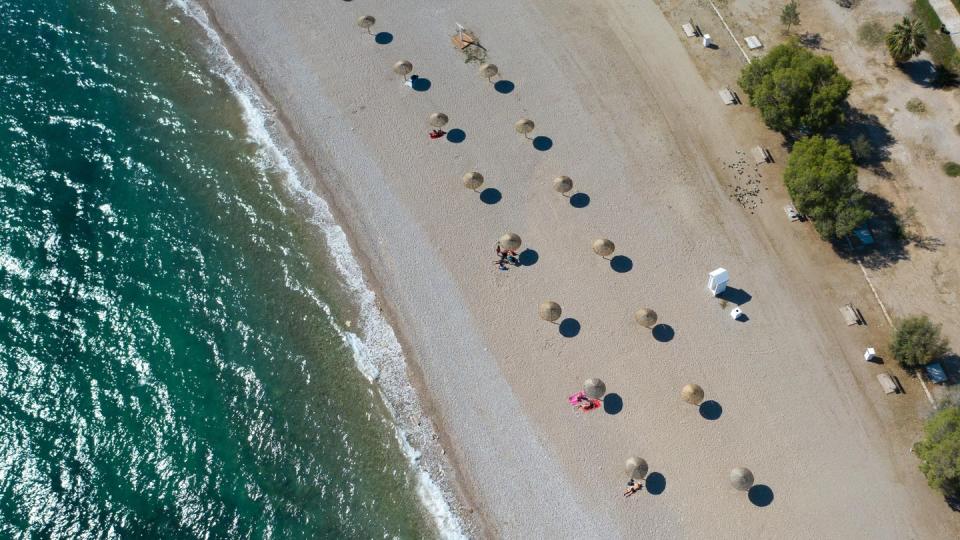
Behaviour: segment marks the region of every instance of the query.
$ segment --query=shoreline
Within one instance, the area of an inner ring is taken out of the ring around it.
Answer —
[[[366,252],[356,248],[356,235],[351,230],[350,223],[339,209],[335,196],[323,180],[324,176],[316,162],[308,157],[305,144],[290,128],[289,120],[257,76],[256,72],[234,40],[219,24],[216,14],[208,0],[183,0],[184,4],[178,7],[184,15],[192,20],[203,33],[205,24],[216,34],[222,46],[266,109],[262,111],[275,124],[270,131],[280,150],[288,149],[292,155],[287,155],[293,167],[313,182],[301,185],[301,189],[312,193],[326,203],[326,209],[346,237],[352,257],[359,263],[364,284],[374,296],[380,315],[393,332],[404,356],[409,386],[416,393],[418,400],[413,409],[419,409],[421,420],[414,424],[402,420],[395,404],[391,402],[379,380],[379,375],[365,374],[391,415],[397,431],[396,438],[401,447],[409,445],[413,453],[403,450],[412,460],[409,465],[414,472],[425,475],[444,492],[444,498],[459,522],[453,525],[466,534],[493,530],[482,514],[475,512],[474,496],[459,479],[463,474],[463,465],[450,458],[447,449],[451,443],[446,433],[437,427],[437,417],[442,418],[425,387],[420,366],[412,357],[410,343],[401,331],[396,312],[392,305],[383,301],[383,287],[378,281]],[[457,538],[457,530],[443,532],[438,515],[420,495],[424,513],[433,520],[441,537]],[[199,21],[187,10],[190,1],[202,11],[207,20]],[[349,300],[360,322],[364,315],[356,297],[351,294]],[[419,435],[417,444],[407,440],[413,435]],[[354,356],[361,354],[354,345],[350,345]],[[421,423],[423,419],[429,423],[425,430]],[[344,329],[332,320],[343,335]],[[338,278],[343,281],[346,277],[338,272]],[[327,247],[328,255],[334,256]]]

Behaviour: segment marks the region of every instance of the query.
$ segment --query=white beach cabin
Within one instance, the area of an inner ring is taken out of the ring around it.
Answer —
[[[721,294],[726,288],[729,277],[727,270],[723,268],[717,268],[709,273],[709,275],[707,287],[714,296]]]

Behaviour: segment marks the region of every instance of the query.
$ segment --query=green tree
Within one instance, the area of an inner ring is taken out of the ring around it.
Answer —
[[[930,486],[942,490],[946,495],[955,496],[960,495],[960,407],[955,406],[942,409],[926,421],[924,428],[925,436],[923,440],[914,445],[914,451],[921,461],[920,469],[926,477]]]
[[[811,218],[818,233],[827,241],[846,237],[856,228],[872,216],[871,212],[864,207],[863,195],[857,186],[857,174],[849,148],[834,139],[817,135],[796,141],[784,172],[784,180],[789,193],[798,210]]]
[[[898,322],[890,346],[893,357],[905,368],[914,368],[923,366],[949,352],[949,341],[941,335],[941,326],[931,322],[927,316],[912,316]]]
[[[749,96],[751,105],[758,108],[767,126],[784,134],[820,132],[830,127],[841,118],[844,104],[851,88],[851,82],[840,73],[829,56],[818,56],[801,47],[794,39],[772,49],[767,55],[748,65],[742,71],[739,83]]]
[[[793,25],[800,25],[800,18],[797,0],[793,0],[785,5],[780,16],[780,21],[786,28],[786,33],[789,33],[790,29]]]
[[[926,33],[922,22],[918,20],[912,20],[908,17],[904,17],[901,23],[895,24],[893,28],[886,36],[886,44],[893,61],[899,64],[907,61],[916,56],[926,48]]]

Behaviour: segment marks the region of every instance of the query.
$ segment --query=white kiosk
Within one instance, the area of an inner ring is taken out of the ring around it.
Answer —
[[[868,362],[872,361],[877,357],[875,349],[871,347],[866,349],[864,355],[864,359]]]
[[[709,277],[707,287],[715,297],[723,292],[726,288],[729,277],[727,270],[723,268],[717,268],[709,273]]]

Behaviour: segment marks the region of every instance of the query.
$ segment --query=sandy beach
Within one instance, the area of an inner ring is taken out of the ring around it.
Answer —
[[[401,337],[430,417],[440,430],[466,521],[482,537],[827,538],[950,538],[958,520],[943,518],[942,499],[926,487],[906,444],[892,443],[873,395],[880,388],[859,386],[845,358],[856,358],[867,344],[840,332],[833,303],[811,264],[782,255],[793,252],[768,236],[722,189],[714,167],[757,144],[726,127],[728,113],[698,73],[678,37],[652,1],[417,2],[208,0],[217,24],[279,113],[319,183],[316,188],[334,207]],[[458,22],[476,31],[513,91],[500,94],[450,43]],[[623,406],[577,415],[565,401],[589,377],[601,377]],[[732,299],[741,304],[748,319],[736,323],[705,287],[708,271],[721,266],[731,271]],[[522,236],[528,265],[500,272],[493,263],[495,241],[508,230]],[[650,489],[623,500],[623,461],[638,454],[650,463]],[[679,399],[681,386],[697,382],[721,410],[712,421]],[[554,299],[579,329],[571,338],[537,317],[538,303]],[[427,116],[443,111],[466,136],[461,143],[428,139]],[[727,474],[735,466],[749,467],[767,495],[754,500],[730,487]],[[460,184],[464,172],[479,170],[503,198],[490,205]],[[422,92],[405,87],[390,66],[405,58],[430,85]],[[580,209],[552,190],[551,181],[566,174],[590,201]],[[551,146],[540,151],[513,130],[521,116],[537,122],[533,136],[549,137]],[[663,325],[655,335],[634,323],[633,312],[642,306],[656,310]],[[392,41],[381,45],[355,25],[358,15],[377,16],[374,32],[390,32]],[[590,251],[595,238],[610,238],[621,258],[613,265]]]

